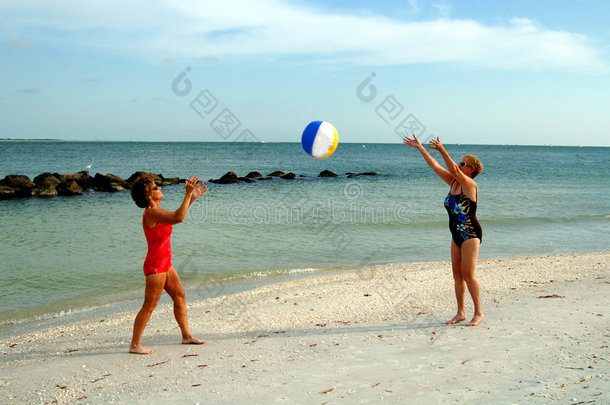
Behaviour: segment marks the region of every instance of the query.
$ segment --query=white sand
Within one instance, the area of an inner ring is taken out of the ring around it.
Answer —
[[[385,400],[390,403],[610,403],[609,295],[610,289],[609,253],[479,261],[478,272],[486,320],[478,327],[443,325],[456,311],[449,262],[369,267],[359,271],[269,285],[231,295],[196,301],[187,295],[192,332],[208,342],[202,346],[179,345],[180,336],[169,304],[161,304],[154,313],[141,342],[156,352],[149,356],[127,354],[135,311],[129,310],[102,316],[92,311],[85,321],[66,317],[25,333],[13,333],[0,341],[0,403],[168,403],[326,403],[375,403]],[[564,298],[537,298],[555,294]]]

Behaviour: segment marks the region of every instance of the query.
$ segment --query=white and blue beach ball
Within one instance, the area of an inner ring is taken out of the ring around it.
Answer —
[[[326,121],[312,121],[305,129],[302,135],[302,146],[306,153],[315,158],[325,158],[333,154],[337,147],[338,143],[338,134],[336,128],[330,123]]]

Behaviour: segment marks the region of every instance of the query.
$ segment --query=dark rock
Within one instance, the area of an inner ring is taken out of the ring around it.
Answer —
[[[30,180],[28,176],[22,175],[7,175],[1,182],[0,180],[0,185],[10,188],[14,190],[14,197],[31,197],[36,184]]]
[[[141,176],[147,176],[151,178],[155,181],[156,184],[161,185],[162,185],[163,180],[162,176],[150,172],[138,171],[134,173],[126,180],[128,184],[129,183],[130,187],[135,181],[135,180]]]
[[[275,171],[269,174],[268,173],[268,177],[280,177],[285,175],[286,174],[282,171]]]
[[[348,179],[349,178],[355,178],[356,176],[356,174],[354,173],[346,173]]]
[[[74,181],[84,190],[91,189],[93,186],[93,179],[90,175],[88,171],[83,171],[71,174],[60,175],[56,173],[53,175],[56,177],[63,183],[67,185]]]
[[[48,171],[37,176],[33,179],[33,182],[38,186],[45,183],[49,181],[54,184],[59,184],[60,182],[59,178],[54,174],[49,173]],[[54,179],[55,180],[50,180],[50,179]]]
[[[7,175],[4,179],[0,181],[0,185],[15,188],[26,186],[32,188],[36,185],[27,177],[29,176],[12,174],[13,175]]]
[[[152,178],[155,183],[160,186],[165,186],[177,184],[181,182],[183,183],[187,180],[182,180],[177,177],[165,177],[161,174],[155,174],[151,172],[138,171],[134,173],[126,180],[130,187],[131,187],[137,178],[141,176],[146,176]]]
[[[159,175],[162,179],[162,181],[160,185],[165,186],[177,184],[181,181],[180,180],[178,177],[168,177],[170,178],[163,177],[160,173]]]
[[[263,177],[261,176],[263,175],[259,172],[255,171],[252,171],[245,176],[246,178],[255,179]]]
[[[129,185],[127,181],[117,176],[110,174],[103,175],[98,172],[93,179],[93,187],[95,191],[115,192],[124,191],[129,189]]]
[[[329,178],[337,177],[339,176],[335,173],[328,170],[325,170],[319,173],[318,177]]]
[[[39,175],[34,178],[34,183],[36,184],[36,188],[34,190],[34,195],[38,197],[53,197],[58,195],[56,188],[61,182],[59,178],[54,175],[50,173],[44,173]]]
[[[283,179],[288,180],[294,180],[296,177],[295,173],[291,172],[286,174],[280,177]]]
[[[57,193],[62,196],[72,196],[81,195],[84,190],[80,186],[77,181],[73,180],[69,180],[71,181],[61,183],[56,187]]]
[[[13,188],[6,186],[0,185],[0,200],[6,199],[10,199],[15,197],[16,190]]]
[[[262,180],[264,181],[267,180],[272,180],[272,177],[268,176],[264,177],[261,177],[256,180],[260,180],[258,181]]]
[[[228,172],[219,179],[210,179],[210,182],[218,184],[232,184],[241,182],[241,181],[237,176],[235,172],[231,171],[229,172]]]
[[[250,183],[255,183],[256,181],[254,179],[246,177],[239,177],[238,179],[243,182]]]
[[[362,173],[358,173],[357,176],[376,176],[379,174],[375,172],[360,172]]]

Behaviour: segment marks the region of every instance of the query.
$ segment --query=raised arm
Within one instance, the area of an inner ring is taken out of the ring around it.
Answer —
[[[455,177],[446,169],[439,164],[430,154],[416,137],[414,134],[412,139],[406,136],[403,139],[403,143],[408,146],[418,149],[421,154],[424,158],[427,163],[434,171],[444,181],[449,185],[451,185]]]
[[[455,179],[461,185],[463,189],[466,194],[477,194],[473,192],[476,190],[476,184],[473,179],[463,173],[460,169],[457,164],[450,156],[440,141],[439,137],[431,140],[429,148],[432,149],[438,150],[443,158],[449,172],[453,179]]]
[[[185,183],[185,196],[179,208],[175,211],[171,211],[156,207],[149,210],[146,215],[146,224],[152,227],[157,223],[172,225],[183,222],[186,217],[190,205],[198,198],[205,194],[207,188],[196,176],[191,176]]]

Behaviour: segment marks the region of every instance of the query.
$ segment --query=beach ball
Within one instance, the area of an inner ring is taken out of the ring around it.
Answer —
[[[338,134],[336,128],[330,123],[326,121],[313,121],[306,127],[302,135],[302,146],[306,153],[315,158],[325,158],[331,155],[336,150],[338,143]]]

